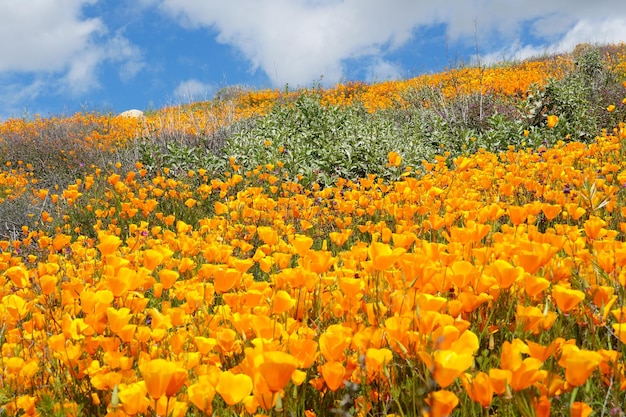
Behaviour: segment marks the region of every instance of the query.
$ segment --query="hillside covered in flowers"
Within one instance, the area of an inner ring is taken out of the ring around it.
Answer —
[[[0,416],[463,416],[625,416],[626,395],[626,45],[583,46],[571,54],[492,66],[460,68],[400,81],[278,91],[227,88],[210,101],[155,110],[138,119],[97,113],[6,120],[0,126]]]

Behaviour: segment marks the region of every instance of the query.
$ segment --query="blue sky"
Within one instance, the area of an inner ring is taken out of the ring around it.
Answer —
[[[577,43],[618,43],[626,40],[626,10],[622,0],[451,0],[444,2],[409,0],[22,0],[0,0],[0,118],[70,114],[83,110],[120,112],[132,108],[143,110],[210,98],[221,88],[238,84],[251,88],[277,88],[305,86],[321,82],[327,86],[350,79],[371,82],[410,77],[477,59],[476,46],[482,63],[572,50]]]

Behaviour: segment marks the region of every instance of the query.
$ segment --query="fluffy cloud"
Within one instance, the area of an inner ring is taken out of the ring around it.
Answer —
[[[345,73],[345,60],[364,58],[374,64],[366,71],[371,74],[379,72],[394,74],[402,72],[385,58],[414,37],[418,37],[422,29],[438,24],[446,26],[446,36],[455,44],[467,47],[477,43],[488,59],[512,55],[522,57],[547,50],[567,50],[581,42],[615,42],[626,39],[624,20],[626,14],[621,0],[605,0],[601,2],[590,2],[586,0],[449,0],[445,3],[419,2],[412,0],[297,0],[232,0],[228,2],[200,0],[142,0],[151,4],[157,4],[164,13],[188,28],[205,28],[216,33],[218,42],[231,45],[251,64],[251,70],[261,69],[276,86],[287,82],[299,85],[312,83],[323,75],[325,82],[338,82]],[[527,43],[529,35],[533,44]]]
[[[6,88],[18,88],[20,85],[33,96],[39,95],[41,88],[54,89],[76,95],[83,94],[99,86],[97,75],[99,66],[107,62],[120,66],[120,78],[131,78],[142,66],[141,52],[119,33],[111,33],[101,19],[96,17],[90,18],[83,14],[83,9],[95,4],[97,0],[61,0],[57,1],[33,0],[0,0],[0,38],[10,41],[0,43],[0,75],[6,76],[20,74],[35,78],[35,81],[17,80]]]
[[[100,19],[80,19],[81,6],[87,2],[79,0],[67,0],[60,2],[54,2],[31,0],[20,1],[0,0],[2,12],[0,16],[0,37],[11,42],[0,42],[0,71],[47,71],[61,70],[77,55],[81,53],[94,35],[105,30]]]
[[[344,60],[352,58],[379,56],[402,45],[411,38],[413,29],[417,24],[426,24],[435,17],[425,6],[412,0],[393,0],[382,2],[375,0],[316,1],[270,0],[242,0],[226,2],[186,0],[162,0],[161,7],[164,12],[176,18],[182,24],[192,28],[207,27],[217,31],[217,40],[235,47],[251,64],[253,70],[260,68],[277,86],[288,82],[298,84],[308,84],[323,76],[325,81],[336,82],[344,73]]]
[[[519,42],[514,42],[509,46],[498,51],[486,54],[482,58],[484,63],[493,63],[506,60],[521,60],[532,57],[563,52],[572,51],[577,44],[584,43],[618,43],[626,40],[626,18],[622,17],[615,18],[591,19],[583,19],[579,20],[559,37],[552,42],[536,45],[525,45]]]

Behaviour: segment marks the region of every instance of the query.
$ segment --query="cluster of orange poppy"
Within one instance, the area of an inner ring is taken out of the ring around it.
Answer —
[[[65,143],[79,141],[80,143],[98,150],[108,150],[112,147],[122,147],[131,139],[141,135],[141,122],[137,119],[126,117],[113,117],[109,115],[97,113],[77,113],[71,116],[42,117],[36,114],[33,120],[25,119],[8,119],[0,124],[0,136],[21,136],[23,146],[33,146],[33,140],[39,140],[42,136],[42,132],[47,132],[48,136],[58,135]],[[44,142],[38,146],[47,146]]]
[[[95,214],[96,239],[69,225],[52,233],[31,230],[22,241],[0,241],[0,312],[2,333],[2,388],[16,394],[3,408],[8,415],[37,415],[36,402],[51,392],[55,379],[70,385],[95,404],[105,404],[111,416],[153,414],[182,416],[192,409],[209,415],[218,402],[249,414],[287,408],[308,385],[323,397],[342,390],[347,382],[365,383],[372,391],[354,401],[358,414],[365,415],[376,403],[394,394],[403,362],[423,370],[434,386],[425,396],[427,416],[448,416],[464,397],[486,408],[499,400],[530,398],[525,405],[534,415],[549,416],[552,401],[589,382],[622,393],[626,390],[626,372],[622,355],[626,341],[625,295],[626,275],[626,225],[624,145],[626,126],[622,125],[590,145],[571,143],[545,149],[479,154],[423,164],[427,174],[417,179],[408,169],[401,180],[390,184],[371,175],[356,182],[341,180],[334,187],[306,189],[281,177],[280,163],[242,174],[235,162],[226,180],[208,178],[203,170],[189,173],[200,185],[162,176],[150,178],[141,166],[129,174],[94,172],[55,198]],[[615,339],[599,350],[585,340],[565,339],[566,326],[588,326]],[[215,213],[190,224],[159,210],[177,202],[181,210]],[[105,190],[88,201],[85,195],[97,183]],[[572,408],[588,416],[589,405],[579,401]],[[478,362],[475,356],[482,346],[491,360]],[[76,397],[61,405],[68,413],[76,409]],[[388,164],[401,166],[401,155],[391,153]]]
[[[0,204],[5,202],[5,200],[13,200],[17,198],[22,194],[26,187],[30,182],[30,173],[25,171],[24,169],[14,169],[10,171],[0,171]]]
[[[383,82],[356,89],[352,86],[339,86],[330,91],[322,100],[327,103],[346,105],[352,103],[356,100],[361,101],[367,110],[371,112],[396,106],[405,107],[409,98],[405,94],[410,90],[418,90],[424,88],[439,88],[445,99],[449,99],[474,93],[489,94],[494,94],[500,97],[520,97],[524,96],[532,84],[543,85],[548,78],[558,78],[562,76],[565,69],[571,66],[571,62],[566,59],[557,59],[553,61],[546,60],[531,62],[524,62],[517,65],[498,66],[486,68],[470,67],[423,75],[403,81]],[[345,95],[345,90],[353,92]]]

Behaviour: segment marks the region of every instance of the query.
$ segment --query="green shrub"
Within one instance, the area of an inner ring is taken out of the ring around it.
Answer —
[[[527,129],[545,128],[547,115],[555,115],[559,117],[559,123],[548,137],[552,139],[548,144],[553,144],[555,140],[567,137],[571,139],[588,143],[595,138],[601,127],[615,126],[619,121],[625,120],[626,110],[621,103],[624,96],[624,91],[618,74],[611,70],[602,58],[599,48],[588,46],[579,52],[575,60],[575,69],[569,72],[561,79],[550,79],[544,87],[535,86],[531,89],[526,101],[522,103],[520,107]],[[607,110],[608,105],[617,105],[616,110],[612,113]]]

